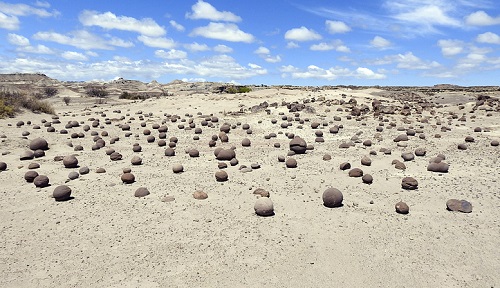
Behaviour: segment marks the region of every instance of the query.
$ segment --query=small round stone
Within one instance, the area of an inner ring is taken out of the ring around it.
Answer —
[[[75,171],[73,171],[68,174],[68,179],[73,180],[77,179],[78,177],[79,179],[79,173]]]
[[[342,162],[344,163],[341,163],[339,167],[341,171],[342,170],[346,170],[351,168],[351,164],[347,162]]]
[[[32,171],[27,171],[24,176],[24,178],[28,183],[32,183],[37,176],[39,176],[39,175],[36,171],[30,170]]]
[[[131,164],[134,165],[141,165],[142,163],[142,158],[136,155],[137,156],[133,156],[133,158],[131,160]]]
[[[403,189],[408,190],[414,190],[418,188],[418,184],[417,180],[412,177],[406,177],[402,179],[402,183],[401,185]]]
[[[0,171],[5,171],[7,168],[7,164],[4,162],[0,162]]]
[[[401,201],[395,204],[395,209],[398,214],[408,214],[409,212],[409,206],[404,202]]]
[[[274,214],[274,207],[273,203],[271,199],[267,197],[262,197],[257,199],[254,206],[254,210],[257,215],[260,216],[266,217],[267,216],[273,216]]]
[[[53,192],[53,197],[55,200],[56,201],[66,201],[70,199],[71,197],[71,192],[72,192],[71,188],[65,185],[60,185],[55,188]]]
[[[290,157],[290,158],[287,159],[285,163],[287,168],[295,168],[297,167],[297,163],[296,159]]]
[[[39,188],[43,188],[49,186],[49,178],[47,176],[43,175],[38,175],[33,181],[34,185]]]
[[[63,158],[63,164],[65,167],[66,168],[77,168],[78,166],[78,159],[73,155],[68,155]]]
[[[193,194],[193,198],[197,199],[198,200],[203,200],[208,198],[208,196],[206,192],[202,191],[195,191]]]
[[[35,150],[49,150],[48,143],[45,139],[41,138],[36,138],[31,141],[29,145],[29,148],[34,151]]]
[[[342,192],[339,190],[335,188],[327,188],[323,193],[322,198],[324,206],[331,208],[338,207],[342,206],[343,196]]]
[[[147,188],[143,187],[140,187],[135,191],[134,196],[137,197],[144,197],[150,194],[149,190]]]
[[[368,184],[372,184],[373,182],[373,177],[369,174],[364,174],[362,177],[362,179],[363,183]]]
[[[85,167],[81,167],[79,170],[79,174],[84,175],[89,173],[90,171],[90,169],[88,167],[84,166]]]
[[[220,170],[215,173],[215,175],[216,181],[221,182],[227,181],[228,179],[228,175],[225,171],[221,170]]]
[[[348,173],[349,177],[362,177],[363,175],[363,171],[359,168],[355,168],[351,169]]]
[[[135,176],[131,173],[126,173],[122,174],[121,178],[122,182],[126,184],[130,184],[134,182],[135,182]]]
[[[174,173],[180,173],[184,171],[184,168],[182,164],[176,163],[177,164],[173,164],[172,169]]]
[[[472,211],[472,204],[465,200],[451,199],[446,202],[447,210],[451,211],[455,211],[465,213],[471,213]]]
[[[368,157],[366,156],[361,159],[361,164],[365,166],[370,166],[372,162],[372,160]]]

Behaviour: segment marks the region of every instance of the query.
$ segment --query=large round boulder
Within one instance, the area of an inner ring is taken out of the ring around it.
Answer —
[[[36,138],[31,141],[29,145],[29,148],[34,151],[37,150],[49,150],[48,143],[45,139],[41,138]]]
[[[53,198],[57,201],[66,201],[70,199],[71,197],[71,192],[72,192],[71,188],[65,185],[60,185],[55,188],[53,192]]]
[[[68,155],[63,158],[63,164],[65,167],[66,168],[77,168],[78,166],[78,159],[73,155]]]
[[[267,197],[261,197],[256,200],[254,207],[255,213],[259,216],[273,216],[274,214],[274,208],[273,203],[271,199]]]
[[[331,208],[338,207],[342,206],[343,196],[342,192],[339,190],[335,188],[327,188],[323,193],[322,197],[324,206]]]
[[[289,147],[291,151],[295,152],[297,154],[303,154],[306,152],[307,148],[307,144],[305,140],[298,136],[295,136],[289,143]]]

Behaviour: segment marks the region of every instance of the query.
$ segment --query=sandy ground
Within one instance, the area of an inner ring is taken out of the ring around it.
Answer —
[[[294,120],[289,128],[280,128],[282,115],[295,117],[280,102],[323,97],[327,100],[341,99],[343,94],[371,107],[372,90],[343,91],[337,90],[312,92],[268,89],[243,95],[192,94],[135,102],[115,99],[95,106],[92,99],[73,97],[68,107],[59,99],[52,99],[62,124],[54,124],[56,133],[47,132],[41,120],[52,121],[51,116],[25,112],[15,118],[0,120],[1,152],[0,161],[7,163],[8,169],[0,174],[0,287],[385,287],[500,287],[500,147],[491,147],[491,140],[500,138],[500,114],[478,110],[464,122],[448,118],[450,112],[462,113],[470,110],[473,103],[466,103],[463,112],[454,103],[438,108],[434,117],[425,110],[422,115],[430,117],[429,123],[416,122],[417,116],[388,115],[384,117],[398,125],[387,130],[388,122],[377,139],[375,129],[380,121],[370,113],[363,119],[347,119],[348,112],[336,110],[341,105],[323,106],[319,100],[309,104],[316,109],[316,114],[300,113],[300,119],[310,119],[301,126]],[[174,136],[179,139],[174,157],[164,157],[164,147],[147,142],[143,130],[147,128],[157,137],[158,131],[150,128],[166,119],[165,113],[192,119],[203,131],[199,140],[193,140],[194,130],[179,129],[180,120],[174,123],[168,121],[167,139]],[[239,163],[224,170],[230,175],[227,182],[216,182],[214,175],[218,163],[208,142],[224,122],[237,125],[229,134],[229,143],[217,142],[217,147],[229,148],[234,145]],[[296,133],[315,147],[306,154],[294,156],[299,166],[293,170],[277,160],[278,156],[286,156],[289,149],[286,132]],[[253,208],[257,197],[252,192],[257,188],[267,189],[274,204],[275,216],[258,217]],[[41,136],[48,141],[50,148],[44,157],[21,161],[18,156],[28,147],[30,140]],[[67,169],[53,157],[75,154],[81,166],[88,166],[91,172],[69,182],[68,174],[79,169]],[[36,171],[50,178],[51,187],[37,188],[22,178],[32,162],[41,164]],[[344,206],[326,209],[322,202],[322,192],[332,186],[343,192]],[[374,183],[369,185],[339,169],[339,164],[346,161],[374,177]],[[400,154],[426,147],[427,155],[405,163],[407,170],[397,170],[391,163],[395,158],[403,161]],[[474,205],[472,213],[447,212],[445,202],[451,198],[466,199]],[[429,159],[442,152],[450,166],[449,173],[434,173],[426,170]],[[411,126],[422,129],[427,138],[411,137],[406,147],[400,147],[392,140]],[[280,103],[268,114],[264,111],[233,116],[231,112],[253,106],[264,101]],[[57,203],[51,196],[55,187],[65,184],[72,188],[73,200]],[[92,152],[93,138],[90,131],[107,131],[106,147]],[[374,145],[366,148],[360,143],[348,149],[339,149],[339,144],[349,141],[357,133],[361,141],[371,139]],[[213,128],[201,127],[199,113],[216,115],[219,119]],[[418,180],[419,189],[410,191],[401,189],[401,179],[409,175]],[[315,130],[309,125],[316,121],[327,124],[318,128],[324,132],[324,143],[315,143]],[[120,177],[125,167],[131,168],[136,180],[134,184],[123,184]],[[92,117],[100,119],[103,126],[85,132],[82,127]],[[123,154],[123,161],[111,161],[104,151],[110,147]],[[405,201],[411,207],[408,215],[396,214],[394,204]],[[70,119],[82,122],[81,126],[69,129],[66,135],[58,133]],[[456,149],[466,136],[473,136],[475,140],[465,151]],[[147,187],[152,194],[142,198],[133,197],[137,187]],[[192,195],[197,189],[208,193],[208,200],[195,200]],[[129,137],[117,126],[128,121],[133,134]],[[133,167],[129,161],[135,154],[143,158],[143,165]],[[184,165],[184,173],[174,174],[171,168],[175,162]],[[191,158],[184,151],[190,148],[198,149],[201,157]],[[341,124],[345,127],[337,134],[328,133],[331,126]],[[372,160],[372,166],[362,166],[359,159],[368,155]],[[260,164],[261,168],[245,172],[239,167]],[[246,137],[252,141],[251,147],[241,147],[241,140]],[[248,123],[254,133],[248,135],[240,124]],[[70,139],[73,132],[83,132],[85,138]],[[134,142],[142,145],[142,152],[132,152]],[[84,151],[74,151],[68,144],[84,146]],[[392,149],[392,155],[380,154],[379,148]],[[472,132],[477,126],[490,129],[479,133]],[[167,194],[176,198],[171,202],[161,201]],[[19,119],[33,124],[16,127]],[[264,139],[271,132],[277,133],[277,138]],[[108,144],[114,136],[121,137],[115,144]],[[104,167],[107,173],[99,174],[94,171]],[[332,155],[331,161],[322,160],[325,154]],[[441,126],[448,126],[451,131],[441,132]],[[109,126],[104,123],[105,118],[113,119]],[[442,125],[436,125],[436,116],[442,120]],[[31,134],[23,138],[22,131],[27,131]],[[139,120],[139,110],[146,118]],[[334,121],[334,116],[340,116],[342,121]],[[36,123],[42,129],[32,129]]]

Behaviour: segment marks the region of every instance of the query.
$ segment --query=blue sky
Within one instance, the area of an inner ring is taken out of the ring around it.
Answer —
[[[247,84],[341,85],[429,85],[448,83],[467,86],[478,85],[500,85],[500,4],[494,0],[365,0],[336,1],[264,0],[242,1],[216,0],[94,1],[0,1],[0,73],[27,72],[40,72],[60,80],[110,80],[120,77],[148,82],[154,80],[165,83],[177,79],[189,81],[217,81]]]

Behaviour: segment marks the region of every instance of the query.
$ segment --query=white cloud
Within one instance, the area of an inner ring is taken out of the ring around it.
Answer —
[[[307,28],[303,26],[299,27],[301,28],[294,28],[287,31],[284,36],[286,40],[295,41],[307,41],[318,40],[322,39],[322,36],[313,30]]]
[[[297,48],[301,47],[295,42],[291,41],[287,43],[286,48],[291,49]]]
[[[326,51],[335,50],[338,52],[350,53],[350,49],[347,46],[343,45],[342,41],[340,40],[335,40],[328,43],[324,42],[318,43],[319,44],[314,44],[310,46],[310,50],[315,51]]]
[[[45,9],[37,8],[24,4],[13,4],[2,2],[0,2],[0,12],[4,13],[8,15],[17,16],[24,16],[35,15],[39,17],[49,17],[56,16],[60,13],[56,11],[50,12]]]
[[[262,67],[256,64],[250,63],[249,62],[248,66],[253,69],[261,69]]]
[[[351,28],[343,22],[342,21],[338,21],[326,20],[325,23],[326,27],[328,32],[332,34],[341,33],[345,33],[351,31]]]
[[[11,44],[18,46],[29,46],[30,44],[30,43],[29,39],[21,35],[16,34],[12,33],[9,33],[7,37],[7,41]]]
[[[480,34],[477,36],[476,41],[480,43],[499,44],[500,44],[500,36],[494,33],[490,32],[485,32],[487,33]]]
[[[173,20],[170,20],[169,23],[174,29],[181,32],[185,31],[185,27]]]
[[[195,28],[190,34],[190,36],[199,36],[207,38],[214,39],[223,40],[233,42],[243,42],[250,43],[254,41],[254,36],[248,33],[246,33],[240,30],[237,25],[228,23],[218,23],[210,22],[209,25]]]
[[[239,22],[241,21],[241,17],[236,15],[231,12],[225,11],[219,11],[214,7],[210,4],[201,0],[200,0],[191,7],[193,13],[186,13],[186,18],[195,19],[205,19],[213,21]]]
[[[200,44],[196,42],[193,43],[189,44],[185,44],[184,47],[189,50],[193,52],[199,52],[211,50],[210,49],[206,44]]]
[[[86,61],[89,59],[84,54],[77,52],[71,51],[67,51],[65,52],[64,52],[60,55],[65,59],[69,60],[82,61]]]
[[[469,14],[465,19],[466,24],[473,26],[482,26],[499,25],[500,23],[500,16],[494,17],[493,17],[489,15],[484,11],[476,11],[476,12]]]
[[[462,41],[458,40],[451,40],[447,39],[449,40],[440,40],[438,41],[438,45],[441,49],[441,53],[445,56],[453,56],[462,53],[464,50],[464,44]]]
[[[269,63],[278,63],[282,61],[281,57],[278,55],[274,56],[268,55],[264,57],[264,60]]]
[[[50,8],[51,4],[50,6],[50,3],[44,1],[40,1],[38,0],[35,2],[35,6],[46,8]]]
[[[16,51],[25,52],[25,53],[42,54],[54,54],[55,52],[50,48],[44,45],[39,44],[35,46],[22,46],[17,48]]]
[[[163,37],[151,37],[143,35],[139,35],[137,39],[147,46],[156,48],[171,49],[175,47],[176,45],[175,41],[171,39]]]
[[[116,37],[112,37],[108,42],[110,45],[119,47],[128,48],[133,47],[134,45],[132,42],[128,41],[126,41],[122,39]]]
[[[381,49],[386,49],[392,45],[391,42],[384,38],[379,36],[375,36],[370,42],[371,45],[376,48]]]
[[[8,30],[15,30],[19,29],[20,22],[18,18],[19,17],[7,15],[1,12],[0,13],[0,28]]]
[[[108,40],[102,38],[96,35],[90,33],[84,30],[78,30],[69,33],[69,36],[65,35],[55,32],[37,32],[33,37],[33,39],[53,42],[61,44],[73,46],[82,49],[86,50],[97,49],[112,50],[115,45],[113,44],[123,44],[115,38]]]
[[[308,66],[307,69],[303,70],[300,69],[291,65],[286,66],[282,66],[280,70],[283,74],[282,73],[282,77],[290,77],[294,79],[309,79],[313,78],[316,79],[329,80],[329,81],[338,79],[339,78],[349,78],[372,79],[385,79],[386,75],[379,73],[373,71],[368,68],[362,67],[358,67],[356,70],[352,71],[350,69],[342,67],[333,67],[326,69],[313,65]]]
[[[86,51],[85,53],[89,56],[94,57],[98,57],[99,55],[98,53],[91,51]]]
[[[422,60],[411,52],[408,52],[404,54],[399,54],[395,56],[395,60],[398,64],[397,63],[397,68],[413,70],[424,70],[429,69],[436,68],[440,66],[440,64],[434,61],[428,62],[426,62]]]
[[[220,44],[214,47],[213,48],[214,51],[220,53],[232,53],[233,51],[233,49],[232,48],[225,45]]]
[[[155,56],[160,58],[167,59],[171,59],[169,60],[176,59],[183,59],[187,58],[187,52],[180,50],[172,49],[168,51],[160,50],[156,50],[155,52]]]
[[[270,50],[268,48],[261,46],[253,52],[256,54],[260,54],[258,55],[266,54],[270,54]]]
[[[94,11],[84,10],[79,16],[79,21],[85,26],[97,26],[106,29],[114,29],[119,30],[136,32],[142,35],[156,37],[165,35],[166,33],[165,29],[157,24],[152,18],[146,18],[139,20],[133,17],[121,16],[117,16],[110,12],[101,13]]]

